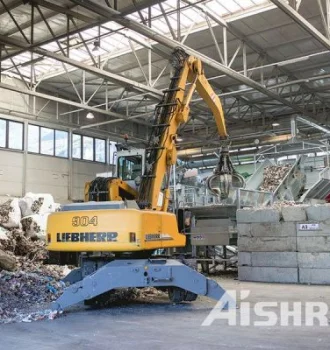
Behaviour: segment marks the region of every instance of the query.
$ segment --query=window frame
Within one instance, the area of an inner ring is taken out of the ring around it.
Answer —
[[[38,146],[38,152],[30,151],[29,150],[29,137],[28,139],[27,148],[27,152],[31,154],[37,154],[43,156],[51,157],[55,157],[61,159],[69,159],[70,155],[70,138],[69,133],[67,130],[51,128],[51,127],[39,125],[37,124],[29,123],[27,127],[31,126],[38,127],[38,141],[39,139]],[[52,130],[54,135],[53,140],[53,154],[49,154],[41,153],[41,128]],[[68,137],[67,138],[67,156],[64,157],[55,155],[56,153],[56,131],[66,132]],[[27,137],[29,136],[29,132],[27,130]]]
[[[69,136],[69,132],[65,130],[55,129],[54,130],[54,156],[58,158],[67,159],[69,158],[69,150],[70,152],[69,141],[70,137]],[[66,156],[64,156],[56,155],[56,133],[58,132],[62,132],[66,133],[67,140],[66,144]]]
[[[24,123],[19,121],[8,119],[7,119],[0,117],[0,120],[3,120],[5,123],[5,146],[0,146],[0,149],[5,150],[15,151],[22,152],[24,151],[24,146],[25,142],[24,137]],[[22,133],[21,137],[22,141],[22,148],[15,148],[9,147],[9,126],[10,122],[17,123],[22,125]]]
[[[88,162],[92,162],[100,164],[112,164],[109,158],[108,149],[108,144],[107,146],[108,139],[106,138],[91,136],[87,134],[72,133],[70,138],[70,131],[63,129],[59,129],[38,124],[32,123],[24,123],[24,122],[12,119],[7,119],[3,117],[0,117],[5,123],[5,147],[0,146],[0,149],[21,152],[25,151],[29,154],[33,154],[38,155],[49,157],[54,157],[62,159],[70,159]],[[17,123],[22,125],[22,148],[9,148],[9,141],[10,137],[9,132],[9,126],[11,122],[13,123]],[[52,130],[53,134],[53,154],[47,154],[41,153],[41,128]],[[56,155],[56,131],[63,132],[67,133],[67,156],[60,156]],[[87,160],[83,158],[83,142],[84,136],[93,139],[93,160]],[[37,133],[38,141],[38,147],[37,151],[29,151],[29,128],[30,126],[39,128]],[[96,160],[96,140],[100,140],[104,142],[104,161]],[[76,135],[80,137],[80,157],[73,157],[73,136]]]
[[[82,160],[83,151],[82,146],[83,146],[82,143],[83,138],[81,134],[72,133],[71,146],[71,153],[72,159],[77,160]],[[80,137],[80,157],[74,157],[73,154],[73,141],[74,135],[76,135]]]
[[[77,133],[72,133],[71,147],[72,153],[72,159],[77,160],[79,160],[89,162],[94,162],[100,164],[107,164],[107,139],[104,138],[91,136]],[[84,137],[92,138],[93,142],[93,160],[84,159],[83,156],[84,152],[83,147],[84,149],[84,142],[83,144]],[[104,161],[100,161],[96,160],[96,139],[104,141],[105,146],[104,153]],[[80,147],[81,151],[80,154],[80,158],[76,157],[73,157],[73,136],[75,135],[80,136]]]

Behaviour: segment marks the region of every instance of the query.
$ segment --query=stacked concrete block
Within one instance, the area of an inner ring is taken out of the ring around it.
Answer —
[[[305,205],[293,206],[278,206],[277,208],[247,209],[238,210],[237,215],[238,243],[239,256],[238,263],[239,280],[249,281],[293,283],[316,284],[330,284],[330,204],[310,206]]]
[[[300,283],[317,284],[330,284],[330,204],[324,204],[306,207],[307,221],[305,226],[303,223],[297,224],[297,245],[298,257],[299,275]]]

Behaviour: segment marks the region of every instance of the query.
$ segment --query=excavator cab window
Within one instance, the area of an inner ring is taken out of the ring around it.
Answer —
[[[142,175],[142,156],[140,155],[135,155],[133,156],[122,156],[118,158],[118,177],[122,179],[124,181],[130,180],[134,180]]]

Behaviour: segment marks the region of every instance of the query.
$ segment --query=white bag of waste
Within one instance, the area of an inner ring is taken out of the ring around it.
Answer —
[[[25,233],[27,237],[37,237],[40,239],[45,239],[46,233],[47,219],[50,213],[46,213],[44,214],[36,214],[27,216],[23,218],[22,218],[21,222],[23,230]]]
[[[19,205],[19,199],[15,198],[11,199],[0,205],[0,225],[6,228],[20,228],[21,212]]]
[[[8,240],[8,236],[7,235],[8,230],[7,230],[2,227],[0,227],[0,240]]]
[[[39,214],[44,215],[42,214],[48,213],[55,212],[59,205],[60,204],[55,203],[52,194],[37,194],[29,192],[20,201],[20,206],[22,214],[22,218],[30,215]]]

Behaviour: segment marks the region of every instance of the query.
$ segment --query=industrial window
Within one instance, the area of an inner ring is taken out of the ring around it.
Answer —
[[[18,122],[9,121],[8,125],[9,129],[8,134],[9,135],[8,140],[8,148],[12,149],[23,150],[23,124]]]
[[[93,161],[94,159],[94,139],[91,137],[83,136],[83,159]]]
[[[105,147],[105,140],[96,138],[95,141],[95,161],[100,162],[105,162],[105,152],[106,154]]]
[[[28,151],[31,152],[35,153],[39,153],[40,139],[39,140],[40,132],[40,127],[38,126],[32,125],[28,125]]]
[[[6,121],[0,119],[0,147],[6,147]]]
[[[104,163],[106,162],[106,140],[87,136],[77,135],[79,134],[72,134],[72,157],[75,159],[80,159]]]
[[[54,130],[49,128],[41,127],[40,132],[40,153],[46,155],[54,155]]]
[[[67,158],[68,156],[68,132],[65,131],[55,130],[55,156]]]
[[[28,125],[28,152],[39,153],[45,155],[55,156],[64,158],[68,158],[69,151],[68,150],[68,132],[60,130],[55,130],[51,128],[42,127],[35,125]]]
[[[17,150],[23,150],[23,123],[19,122],[16,122],[3,119],[0,119],[0,147],[12,149]]]
[[[81,135],[73,134],[72,137],[72,157],[77,159],[81,159],[82,154],[81,149],[81,145],[82,139]]]

